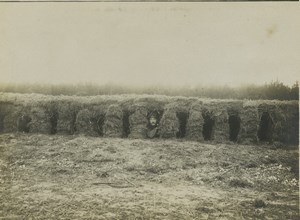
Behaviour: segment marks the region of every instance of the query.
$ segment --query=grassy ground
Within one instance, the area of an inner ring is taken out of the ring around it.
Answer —
[[[298,147],[280,148],[266,145],[252,146],[229,144],[215,144],[191,142],[175,140],[140,140],[97,138],[78,136],[2,134],[0,140],[0,219],[299,219],[298,156]]]

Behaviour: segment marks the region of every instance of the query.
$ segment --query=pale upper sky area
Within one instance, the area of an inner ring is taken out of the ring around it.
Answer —
[[[223,85],[236,86],[250,83],[261,84],[275,80],[279,80],[291,86],[300,77],[300,8],[298,3],[184,3],[93,3],[0,3],[0,82],[35,83],[80,83],[90,82],[100,84],[113,83],[117,84],[152,85],[160,84],[165,85]]]

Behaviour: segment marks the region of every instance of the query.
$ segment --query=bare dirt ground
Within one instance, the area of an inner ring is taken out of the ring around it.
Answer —
[[[192,142],[176,140],[140,140],[97,138],[80,136],[74,136],[15,134],[1,134],[0,142],[0,219],[281,219],[299,219],[298,155],[298,147],[292,147],[268,145],[251,146],[234,144],[215,144]]]

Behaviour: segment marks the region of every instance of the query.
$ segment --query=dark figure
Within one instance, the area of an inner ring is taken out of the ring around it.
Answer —
[[[147,129],[148,127],[147,133],[147,137],[150,138],[154,138],[159,136],[158,131],[159,118],[159,114],[155,111],[153,112],[149,115],[148,120],[149,121],[148,124]]]

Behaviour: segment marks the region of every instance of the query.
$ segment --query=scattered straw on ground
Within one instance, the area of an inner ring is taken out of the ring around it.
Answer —
[[[0,218],[7,219],[239,219],[299,219],[298,158],[298,148],[278,149],[273,145],[247,146],[242,145],[206,144],[186,141],[158,140],[136,140],[113,138],[101,138],[78,136],[10,134],[2,134],[0,140]]]

